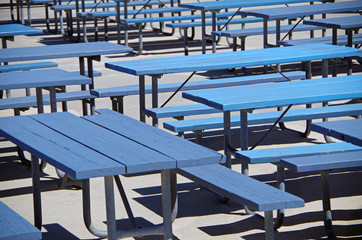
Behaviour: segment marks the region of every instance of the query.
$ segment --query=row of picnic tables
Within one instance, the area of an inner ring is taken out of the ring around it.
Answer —
[[[105,177],[106,187],[107,223],[108,233],[99,235],[114,239],[119,237],[116,227],[112,176],[125,174],[142,173],[158,170],[162,172],[163,204],[164,223],[152,230],[131,231],[120,236],[125,236],[154,233],[163,234],[167,240],[172,238],[171,169],[217,164],[224,160],[223,155],[187,141],[145,124],[145,116],[144,111],[146,107],[145,86],[145,79],[148,75],[152,80],[152,108],[158,107],[158,95],[157,86],[161,80],[162,75],[173,73],[193,72],[303,62],[310,66],[311,61],[323,60],[324,64],[330,59],[352,57],[362,55],[362,51],[356,48],[345,47],[323,44],[306,45],[245,51],[138,60],[107,62],[104,67],[139,77],[140,122],[106,110],[99,110],[100,114],[80,118],[68,113],[57,113],[15,117],[7,117],[0,119],[0,134],[32,154],[32,167],[34,194],[35,225],[41,229],[41,204],[39,178],[39,159],[47,161],[75,179],[85,181],[94,177]],[[202,90],[183,93],[184,98],[216,108],[223,112],[224,124],[226,165],[230,165],[231,157],[230,128],[230,112],[239,110],[241,118],[241,149],[246,149],[248,145],[247,126],[247,115],[255,109],[259,109],[297,104],[301,104],[358,98],[362,98],[361,74],[347,79],[313,79],[280,83],[262,84],[253,87],[253,91],[248,91],[248,86],[209,90]],[[83,76],[85,72],[85,58],[87,58],[89,78],[76,75],[57,69],[22,72],[1,73],[1,89],[34,87],[38,88],[38,110],[42,113],[41,88],[58,86],[62,83],[73,84],[89,84],[93,89],[92,64],[93,59],[99,61],[101,55],[131,52],[132,48],[105,42],[95,42],[35,47],[0,49],[0,63],[35,60],[79,57],[80,72]],[[355,123],[336,126],[320,124],[315,125],[315,130],[360,146],[360,120]],[[307,67],[306,78],[312,77],[311,68]],[[54,106],[56,94],[53,88],[51,92]],[[323,76],[328,76],[328,68],[323,67]],[[355,126],[352,130],[345,131],[345,126]],[[157,118],[152,123],[157,124]],[[57,112],[53,106],[52,111]]]

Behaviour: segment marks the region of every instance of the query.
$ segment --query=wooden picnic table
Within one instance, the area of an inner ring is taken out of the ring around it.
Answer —
[[[221,89],[199,90],[188,92],[184,92],[182,96],[187,99],[213,107],[223,112],[224,121],[225,153],[227,157],[227,165],[230,166],[231,162],[231,154],[234,149],[231,144],[231,136],[230,119],[232,111],[240,111],[240,130],[241,150],[248,150],[248,129],[247,131],[248,112],[252,112],[255,109],[259,109],[276,107],[301,104],[309,104],[319,102],[358,98],[362,97],[362,75],[353,75],[331,78],[313,79],[298,81],[265,84],[250,86],[231,87]],[[252,87],[252,90],[247,90]]]
[[[12,41],[14,40],[14,36],[23,35],[32,35],[41,34],[44,32],[40,29],[31,27],[22,25],[23,24],[4,24],[0,25],[0,36],[2,40],[2,48],[7,48],[7,45],[6,41],[8,40]]]
[[[311,74],[310,61],[317,60],[323,60],[323,69],[324,75],[328,75],[328,63],[328,59],[345,57],[358,55],[362,55],[362,50],[352,48],[322,44],[313,44],[309,45],[304,45],[280,48],[263,49],[234,52],[230,52],[172,57],[112,62],[106,62],[105,66],[110,69],[134,75],[139,76],[140,116],[140,121],[145,121],[145,114],[144,112],[146,104],[145,95],[145,76],[148,75],[152,77],[152,83],[153,87],[152,94],[152,108],[158,108],[158,91],[157,86],[160,79],[163,74],[213,70],[237,68],[297,62],[306,62],[307,66],[306,78],[311,78]],[[154,124],[157,124],[157,120],[154,118]]]
[[[9,72],[5,73],[0,73],[0,91],[7,90],[17,89],[36,88],[36,93],[38,113],[44,113],[43,105],[42,88],[49,88],[50,94],[50,104],[52,113],[57,111],[56,100],[56,92],[55,87],[59,86],[74,85],[81,85],[92,84],[92,80],[90,78],[74,73],[59,69],[48,69],[44,70],[24,71]]]
[[[357,11],[362,9],[362,0],[357,0],[355,1],[340,2],[310,5],[298,6],[285,7],[271,8],[259,9],[251,10],[239,11],[239,14],[244,15],[260,17],[264,19],[263,23],[264,33],[264,47],[268,47],[268,21],[272,20],[276,20],[276,43],[279,47],[280,35],[280,30],[281,20],[285,19],[296,18],[303,18],[309,16],[321,14],[334,13],[340,13],[353,11]]]
[[[64,112],[0,118],[0,135],[32,154],[32,169],[35,223],[38,228],[42,226],[41,211],[41,197],[39,181],[39,158],[58,168],[76,180],[83,180],[83,199],[85,222],[93,234],[102,238],[107,237],[112,240],[124,237],[152,235],[164,235],[164,239],[171,240],[173,236],[172,231],[171,187],[171,170],[178,168],[218,164],[224,156],[214,151],[173,135],[111,110],[99,110],[99,115],[80,117]],[[135,228],[128,230],[117,230],[116,226],[113,181],[112,176],[145,173],[154,171],[161,171],[163,223],[152,227]],[[104,177],[105,183],[106,210],[107,216],[107,231],[96,231],[90,218],[90,209],[86,210],[90,206],[89,178]]]
[[[12,62],[36,60],[64,58],[79,57],[79,62],[80,74],[85,76],[85,58],[87,62],[88,75],[92,80],[92,84],[88,85],[92,89],[94,88],[93,69],[93,60],[100,61],[101,55],[114,54],[125,53],[133,51],[132,48],[108,42],[93,42],[91,43],[82,43],[64,44],[44,46],[30,47],[17,48],[5,49],[0,49],[0,62]],[[94,111],[94,98],[91,104],[92,111]]]
[[[216,31],[216,13],[222,9],[239,8],[251,7],[264,6],[274,5],[289,4],[298,3],[311,2],[315,2],[308,0],[246,0],[242,1],[232,0],[226,1],[212,1],[200,2],[184,3],[180,3],[179,6],[201,11],[202,17],[202,54],[206,53],[206,23],[205,12],[210,11],[212,12],[212,19],[213,23],[212,27],[212,31]]]

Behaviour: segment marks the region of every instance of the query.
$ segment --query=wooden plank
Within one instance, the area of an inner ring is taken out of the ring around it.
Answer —
[[[46,68],[57,67],[58,65],[57,63],[53,62],[33,62],[29,63],[19,64],[5,65],[1,65],[0,68],[0,72],[4,72],[19,71],[35,69]]]
[[[332,37],[319,37],[317,38],[300,39],[286,40],[278,42],[282,45],[289,46],[304,44],[321,43],[332,44]],[[337,44],[341,46],[344,46],[348,45],[348,37],[347,35],[337,36]],[[354,34],[353,37],[353,44],[361,44],[362,42],[362,34]]]
[[[0,200],[0,240],[25,240],[23,239],[32,240],[38,240],[42,239],[42,234],[40,230],[39,230],[25,219],[17,213],[2,202]]]
[[[334,153],[321,155],[304,157],[287,158],[283,158],[280,162],[281,166],[285,167],[297,172],[302,172],[317,171],[334,169],[356,167],[362,167],[362,151],[355,151],[353,152]]]
[[[93,151],[97,152],[122,164],[125,165],[127,174],[161,170],[166,169],[171,169],[176,167],[176,161],[162,154],[147,147],[147,144],[142,144],[135,142],[128,138],[111,131],[84,119],[75,116],[69,113],[65,112],[61,113],[34,115],[30,117],[34,119],[69,138],[89,148]],[[125,121],[121,126],[123,128],[129,128],[129,123]],[[93,117],[97,119],[98,115]]]
[[[16,23],[12,24],[4,24],[0,25],[0,37],[14,36],[21,35],[31,35],[42,34],[43,32],[43,30],[36,28],[19,24],[14,24]]]
[[[272,64],[278,64],[326,59],[362,55],[362,50],[338,46],[323,44],[308,44],[310,45],[293,46],[285,48],[272,48],[233,52],[222,52],[211,54],[206,54],[183,56],[159,58],[112,62],[108,62],[104,65],[108,68],[135,75],[149,75],[173,73],[200,71],[224,69],[267,65]],[[228,61],[220,61],[220,59],[228,59]]]
[[[208,165],[197,167],[191,167],[179,169],[179,173],[204,186],[209,189],[238,202],[246,205],[258,211],[267,211],[279,209],[295,208],[304,206],[304,201],[298,197],[256,180],[252,178],[237,172],[218,164],[214,164],[212,165]]]
[[[223,155],[204,147],[168,133],[155,127],[146,124],[113,111],[109,110],[96,110],[101,114],[97,116],[96,115],[83,117],[86,119],[124,136],[134,141],[144,145],[177,161],[177,167],[196,166],[205,164],[218,163],[224,160]]]
[[[233,154],[239,159],[243,161],[251,164],[264,163],[270,163],[279,162],[283,158],[303,157],[306,156],[321,155],[340,152],[360,151],[362,148],[358,146],[349,143],[343,142],[336,142],[338,143],[318,144],[301,146],[289,147],[276,148],[264,149],[258,149],[250,151],[248,150],[238,151]]]
[[[1,82],[0,80],[0,90],[12,89],[31,88],[42,87],[61,86],[70,85],[87,84],[91,84],[92,82],[91,78],[86,77],[78,74],[69,72],[59,69],[46,69],[42,70],[26,71],[21,71],[0,73]]]
[[[45,161],[68,174],[75,179],[85,179],[94,177],[111,176],[125,173],[125,166],[99,153],[92,150],[85,146],[74,141],[34,120],[28,116],[18,116],[14,117],[6,117],[0,118],[0,135],[17,145],[24,150]]]
[[[342,17],[334,18],[318,19],[317,21],[311,20],[306,20],[302,23],[305,24],[318,26],[322,26],[324,27],[341,29],[360,28],[362,25],[362,15],[357,15],[359,16],[354,16]]]

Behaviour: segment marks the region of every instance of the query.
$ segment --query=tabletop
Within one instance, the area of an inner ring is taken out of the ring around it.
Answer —
[[[129,47],[108,42],[90,42],[86,43],[81,43],[61,44],[44,46],[30,47],[16,48],[4,49],[0,49],[0,62],[4,62],[25,61],[32,60],[53,59],[57,58],[78,57],[84,57],[104,55],[108,54],[112,54],[125,53],[133,51],[133,49]]]
[[[48,87],[57,86],[88,84],[92,84],[92,80],[90,78],[74,73],[59,69],[44,69],[46,70],[22,71],[0,73],[0,90],[4,90],[26,88]]]
[[[236,0],[230,0],[226,1],[210,1],[202,2],[182,3],[178,5],[181,7],[185,7],[197,10],[208,11],[212,10],[216,10],[228,8],[250,7],[261,6],[273,5],[286,4],[299,3],[308,2],[312,2],[314,1],[306,0],[246,0],[242,1]]]
[[[221,89],[198,90],[183,93],[182,96],[187,99],[208,105],[222,111],[236,111],[240,110],[264,108],[284,106],[291,104],[303,104],[317,102],[329,101],[356,98],[362,97],[362,75],[346,76],[322,79],[314,79],[286,82],[234,87],[229,87]]]
[[[360,28],[362,25],[362,15],[358,15],[354,16],[344,17],[332,18],[320,19],[308,20],[304,20],[303,24],[320,26],[330,28],[347,29],[356,28]]]
[[[291,18],[295,17],[297,18],[301,17],[326,13],[330,13],[343,12],[354,11],[362,9],[362,0],[358,0],[354,1],[340,2],[320,4],[297,6],[272,8],[259,9],[243,11],[239,11],[239,14],[243,15],[247,15],[261,17],[265,19],[274,20],[278,19]]]
[[[98,110],[103,114],[79,117],[67,112],[63,112],[0,118],[0,134],[15,143],[23,149],[28,151],[58,168],[69,173],[72,178],[79,179],[137,173],[167,169],[174,169],[178,167],[194,166],[219,163],[224,156],[221,154],[146,124],[134,119],[110,110]],[[67,148],[67,157],[61,154]]]
[[[327,44],[307,44],[305,45],[294,46],[279,48],[275,48],[251,50],[234,52],[222,52],[218,53],[183,56],[160,58],[145,59],[113,62],[106,62],[105,67],[138,76],[147,75],[151,75],[186,72],[226,69],[265,65],[307,61],[362,55],[362,50],[354,48],[350,48],[339,46],[335,46]],[[222,60],[227,58],[227,62]]]
[[[32,35],[41,34],[44,32],[40,29],[31,27],[20,24],[2,24],[4,25],[0,25],[0,37],[6,37],[20,35]]]
[[[354,144],[360,146],[362,146],[362,119],[350,119],[348,120],[344,120],[332,121],[313,123],[311,125],[311,130],[326,135]]]

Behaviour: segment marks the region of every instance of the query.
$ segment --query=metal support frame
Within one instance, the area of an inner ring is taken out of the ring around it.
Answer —
[[[332,216],[330,200],[329,181],[329,170],[323,170],[325,171],[321,171],[321,179],[323,195],[323,200],[322,198],[323,206],[324,222],[325,230],[329,240],[333,240],[337,239],[335,233],[333,229],[332,220]]]
[[[32,175],[33,195],[33,199],[34,219],[34,224],[40,231],[42,227],[42,220],[41,199],[40,178],[39,160],[40,159],[32,155],[31,158],[31,171]]]

